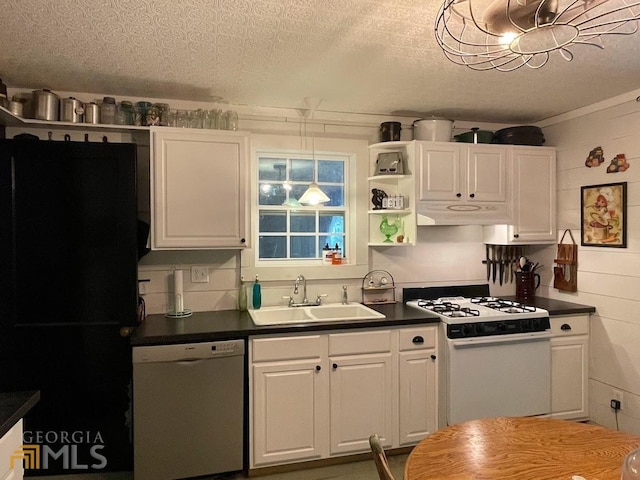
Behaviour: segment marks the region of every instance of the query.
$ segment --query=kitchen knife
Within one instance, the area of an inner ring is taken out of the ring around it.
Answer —
[[[502,287],[504,276],[504,268],[503,255],[504,251],[503,247],[499,247],[498,253],[499,271],[500,278],[499,279],[500,284]]]
[[[510,254],[509,255],[509,282],[511,283],[513,282],[513,278],[515,257],[516,247],[510,246],[512,247],[509,247]]]
[[[486,244],[486,259],[487,277],[487,281],[489,281],[490,277],[490,272],[491,266],[490,261],[489,246],[490,245]]]
[[[497,272],[496,257],[496,250],[497,246],[493,245],[492,248],[492,263],[491,261],[492,267],[492,282],[495,283],[497,277],[496,272]]]

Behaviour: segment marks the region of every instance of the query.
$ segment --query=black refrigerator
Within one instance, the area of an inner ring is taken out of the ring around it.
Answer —
[[[15,139],[0,141],[0,391],[41,390],[41,400],[24,419],[24,444],[40,445],[39,466],[25,469],[27,476],[132,470],[131,401],[131,347],[124,331],[137,324],[137,266],[136,149],[134,144],[81,143]]]

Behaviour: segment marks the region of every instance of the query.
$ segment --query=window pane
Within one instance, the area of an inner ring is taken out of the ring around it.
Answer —
[[[314,179],[314,164],[313,160],[292,160],[291,165],[290,180],[295,181],[305,181],[312,182]]]
[[[319,160],[318,163],[318,182],[344,183],[344,161],[335,161]]]
[[[286,212],[261,212],[259,218],[259,232],[286,232]]]
[[[316,236],[292,236],[290,240],[291,258],[317,258],[318,256],[316,252]]]
[[[273,237],[261,236],[259,238],[259,257],[266,259],[275,258],[273,259],[287,258],[286,247],[286,237],[282,236]]]
[[[315,213],[291,213],[291,224],[290,226],[291,232],[309,232],[314,233],[316,228],[315,223]]]
[[[263,181],[276,180],[282,181],[286,180],[286,159],[282,158],[275,159],[271,158],[259,158],[259,180]]]
[[[330,198],[330,201],[324,204],[326,206],[344,206],[344,186],[324,185],[320,184],[319,186],[324,193]]]
[[[292,188],[290,192],[290,198],[294,198],[299,201],[299,199],[307,189],[309,185],[308,184],[306,185],[292,185]]]
[[[286,190],[282,184],[260,183],[259,186],[259,205],[281,205],[285,202],[286,198]]]
[[[338,213],[326,214],[320,213],[319,220],[319,231],[323,233],[344,233],[344,214]]]

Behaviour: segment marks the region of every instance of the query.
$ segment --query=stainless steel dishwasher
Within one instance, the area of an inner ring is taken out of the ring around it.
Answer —
[[[245,345],[243,340],[224,341],[156,346],[133,347],[133,372],[134,476],[136,480],[170,480],[243,470],[244,366]]]

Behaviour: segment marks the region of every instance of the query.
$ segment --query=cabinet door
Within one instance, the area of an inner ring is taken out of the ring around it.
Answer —
[[[183,129],[169,129],[164,127],[157,129],[152,128],[151,174],[152,178],[152,249],[183,249],[246,248],[247,222],[247,162],[248,136],[235,132],[187,131]]]
[[[556,242],[556,190],[555,185],[556,171],[556,163],[555,150],[549,149],[514,147],[513,151],[514,165],[514,200],[513,204],[514,218],[512,237],[514,241],[519,243]]]
[[[0,478],[3,480],[22,480],[24,475],[23,461],[17,457],[17,452],[19,452],[23,444],[23,421],[21,418],[0,440]],[[13,468],[10,467],[13,463]]]
[[[461,200],[463,196],[462,188],[465,187],[465,170],[461,167],[461,163],[459,146],[454,144],[420,143],[417,159],[417,192],[419,201],[434,201],[438,200],[451,202]]]
[[[467,200],[471,202],[507,202],[507,151],[504,146],[473,145],[466,148],[467,188]]]
[[[435,350],[419,350],[417,351],[399,353],[399,429],[401,446],[415,444],[437,429],[437,406],[436,361]]]
[[[391,446],[393,426],[393,399],[392,357],[390,353],[379,354],[330,357],[330,455],[369,450],[368,440],[370,435],[375,432],[382,438],[385,446]]]
[[[551,365],[551,409],[553,418],[577,420],[588,419],[588,335],[578,335],[551,339],[551,352],[552,356]]]
[[[317,459],[326,456],[327,430],[326,426],[328,414],[326,407],[328,400],[325,395],[328,389],[327,373],[318,360],[258,364],[254,364],[252,371],[253,376],[252,391],[253,399],[252,466],[261,466],[303,460]]]

